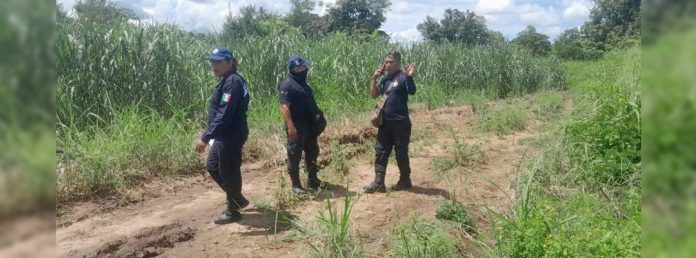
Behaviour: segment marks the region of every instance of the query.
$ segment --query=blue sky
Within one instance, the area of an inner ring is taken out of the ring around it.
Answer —
[[[450,8],[455,8],[463,11],[467,9],[485,17],[489,28],[495,30],[500,31],[509,39],[513,38],[528,25],[534,25],[538,31],[548,35],[553,39],[566,29],[582,25],[588,18],[592,4],[591,0],[431,0],[392,0],[392,5],[386,15],[386,20],[381,29],[390,34],[395,41],[416,41],[422,39],[416,28],[417,24],[422,22],[427,15],[441,20],[445,9]],[[241,6],[250,5],[262,6],[279,13],[284,13],[290,10],[290,0],[269,1],[265,0],[238,0],[234,1],[218,0],[115,0],[116,4],[134,10],[138,15],[157,22],[163,22],[176,24],[187,30],[198,31],[219,31],[227,13],[238,14]],[[325,13],[327,6],[334,4],[337,0],[323,0],[322,6],[315,9],[315,13],[321,14]],[[76,0],[58,0],[70,14]]]

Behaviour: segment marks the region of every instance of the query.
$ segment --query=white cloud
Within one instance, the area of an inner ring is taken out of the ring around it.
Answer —
[[[546,26],[550,26],[559,24],[559,16],[557,12],[554,7],[550,6],[548,8],[544,8],[536,4],[525,4],[518,7],[518,13],[521,20],[529,25],[538,26],[536,27]]]
[[[548,27],[542,28],[541,32],[547,35],[551,38],[554,38],[560,34],[563,30],[564,29],[559,26],[550,26],[552,27]]]
[[[62,6],[63,11],[72,16],[73,15],[74,15],[73,7],[75,3],[75,0],[57,0],[57,3],[60,3]]]
[[[586,19],[589,15],[591,6],[590,7],[590,3],[582,1],[580,2],[576,2],[575,1],[567,5],[563,13],[563,17],[564,19],[575,20],[582,20]]]
[[[415,42],[422,41],[423,39],[420,33],[415,26],[406,30],[390,33],[392,43],[393,42],[400,42],[404,43],[411,42]]]
[[[515,4],[513,0],[478,0],[475,9],[478,13],[485,14],[494,14],[505,13],[510,11],[514,9]]]

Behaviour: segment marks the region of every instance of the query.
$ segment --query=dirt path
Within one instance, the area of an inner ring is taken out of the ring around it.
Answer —
[[[309,249],[304,238],[294,229],[275,227],[276,214],[252,205],[244,210],[244,217],[240,222],[221,226],[213,224],[212,219],[223,209],[224,195],[208,177],[200,175],[183,177],[148,185],[139,202],[107,210],[94,204],[86,203],[76,204],[62,212],[57,219],[58,228],[56,232],[57,253],[58,257],[152,257],[156,256],[169,257],[302,257],[308,254]],[[452,198],[471,206],[475,227],[486,232],[491,227],[484,206],[499,212],[507,212],[511,207],[514,194],[511,188],[517,166],[531,142],[521,139],[537,137],[536,121],[529,120],[527,130],[500,137],[486,133],[475,132],[472,125],[473,112],[470,106],[429,109],[418,107],[411,115],[414,125],[412,134],[411,155],[412,176],[414,187],[412,191],[361,195],[354,207],[351,219],[356,238],[367,257],[389,257],[388,246],[391,229],[415,213],[427,218],[434,218],[438,200]],[[333,177],[319,174],[336,186],[324,195],[333,203],[340,206],[348,188],[353,195],[373,179],[372,151],[376,130],[364,124],[358,125],[343,121],[330,127],[322,138],[322,157],[326,160],[329,139],[344,143],[348,157],[349,174],[347,186]],[[276,162],[252,163],[243,165],[244,193],[255,204],[272,201],[279,176],[286,180],[282,165],[267,166]],[[479,145],[486,155],[481,164],[451,170],[451,175],[444,180],[433,171],[431,161],[437,157],[451,157],[456,140]],[[312,222],[326,207],[325,198],[302,201],[289,211],[303,222]],[[398,181],[398,169],[392,157],[387,174],[387,186]],[[275,136],[276,146],[281,139]]]

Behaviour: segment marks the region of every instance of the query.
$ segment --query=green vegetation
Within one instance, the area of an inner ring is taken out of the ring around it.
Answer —
[[[643,58],[641,84],[644,95],[642,119],[642,135],[645,140],[643,144],[642,155],[645,161],[641,180],[643,189],[642,209],[643,221],[642,256],[647,257],[691,257],[696,251],[696,209],[696,157],[693,152],[696,141],[696,119],[696,93],[694,69],[696,69],[696,52],[691,44],[696,38],[696,23],[693,18],[681,21],[671,16],[661,18],[665,27],[656,29],[670,31],[663,34],[649,35],[655,39],[654,43],[645,47],[642,53]],[[686,1],[655,6],[659,10],[672,10],[671,14],[690,14],[682,17],[694,17],[694,3]],[[682,28],[687,23],[690,27]]]
[[[640,92],[637,79],[640,66],[640,51],[636,48],[612,53],[601,61],[569,63],[567,67],[575,109],[559,125],[547,142],[542,155],[533,159],[517,186],[517,204],[512,214],[507,216],[499,215],[499,222],[495,232],[497,241],[497,255],[519,257],[599,256],[612,257],[635,257],[640,255],[641,216],[640,201],[640,152],[641,148],[640,127]]]
[[[642,176],[641,93],[639,88],[640,54],[636,47],[618,50],[632,45],[637,37],[636,1],[597,1],[590,21],[580,30],[565,32],[549,53],[548,38],[529,27],[511,44],[486,28],[484,19],[470,11],[446,10],[447,17],[439,23],[429,17],[419,28],[429,41],[406,46],[389,43],[377,29],[384,20],[383,12],[389,5],[389,0],[340,1],[324,16],[306,13],[301,6],[314,6],[306,0],[293,0],[290,14],[284,16],[247,6],[238,17],[228,17],[222,34],[195,34],[167,24],[138,24],[125,21],[133,15],[102,0],[94,0],[77,9],[76,19],[57,10],[56,39],[47,49],[55,46],[57,63],[56,96],[38,96],[37,102],[56,103],[56,147],[59,152],[57,173],[52,173],[53,156],[33,156],[30,150],[2,154],[1,166],[12,168],[0,175],[3,194],[30,193],[8,204],[0,197],[0,211],[24,203],[61,203],[116,194],[153,177],[197,172],[203,169],[191,145],[202,129],[207,99],[215,83],[205,57],[214,46],[229,46],[240,60],[240,72],[248,81],[252,99],[249,114],[252,138],[261,138],[278,131],[281,122],[277,102],[277,86],[286,74],[286,57],[298,53],[314,62],[308,79],[330,123],[346,116],[370,112],[375,102],[367,97],[369,77],[388,50],[401,50],[406,63],[417,63],[418,94],[410,100],[432,108],[453,103],[473,104],[476,109],[474,123],[484,131],[504,135],[526,128],[529,110],[542,117],[557,112],[568,98],[573,112],[559,115],[559,123],[543,141],[539,156],[530,158],[515,187],[517,202],[511,213],[497,214],[494,226],[495,245],[485,246],[493,255],[505,257],[605,256],[632,257],[640,255],[641,221],[660,222],[661,210],[641,218],[641,177],[662,179],[647,183],[645,187],[666,195],[666,199],[693,196],[692,164],[669,159],[678,152],[668,148],[692,138],[677,137],[692,131],[688,118],[693,116],[693,101],[679,101],[683,111],[661,110],[662,102],[650,103],[651,116],[662,121],[661,125],[684,124],[682,131],[664,135],[644,151],[655,155],[672,168],[687,171],[666,176],[650,166]],[[356,257],[362,255],[352,234],[350,215],[358,197],[346,195],[341,209],[334,208],[328,198],[326,211],[320,213],[315,226],[304,225],[286,210],[321,194],[299,196],[291,194],[284,173],[277,174],[273,203],[259,201],[257,207],[274,207],[277,228],[295,227],[306,236],[313,255],[320,257]],[[455,230],[476,232],[468,205],[449,200],[441,202],[435,216],[452,224],[415,216],[392,231],[391,248],[398,257],[461,257],[460,241],[448,232],[448,226],[457,225]],[[450,157],[433,159],[431,165],[440,180],[451,182],[451,169],[483,163],[486,156],[480,146],[455,139]],[[0,100],[1,130],[21,128],[26,122],[15,112],[21,104],[13,97]],[[25,146],[39,138],[41,148],[52,145],[52,137],[35,137],[33,130],[3,134],[0,145]],[[330,171],[341,178],[349,174],[350,160],[344,145],[332,143]],[[20,88],[26,78],[43,78],[28,71],[12,71],[24,75],[18,79],[2,80],[11,96],[33,97],[31,87]],[[652,249],[668,245],[658,240],[661,235],[687,234],[696,222],[674,215],[687,225],[667,227],[653,236]],[[473,25],[474,38],[459,38],[446,35],[451,24]],[[490,104],[485,99],[520,96],[540,91],[532,105],[511,100]],[[19,163],[37,159],[30,180],[13,178],[21,176]],[[373,17],[362,20],[343,19],[364,10],[355,3],[371,5]],[[30,118],[50,121],[54,115],[36,112]],[[684,55],[653,64],[660,66],[693,56]],[[678,93],[655,92],[669,103]],[[673,70],[686,73],[694,67],[677,63]],[[622,18],[608,25],[600,22],[618,15]],[[693,201],[679,211],[694,212]],[[561,59],[599,59],[562,63]],[[27,185],[5,188],[17,180]],[[656,199],[648,204],[658,207],[664,199]],[[666,80],[653,73],[652,81]],[[231,36],[242,27],[242,37]],[[9,77],[2,66],[0,78]],[[678,38],[662,43],[673,46]],[[57,175],[55,187],[50,181]],[[690,149],[676,149],[688,154]]]
[[[553,57],[539,58],[505,45],[493,47],[480,46],[462,49],[461,45],[449,43],[435,44],[425,43],[404,47],[387,43],[378,36],[365,35],[358,40],[353,36],[340,33],[328,35],[322,38],[307,38],[300,34],[271,32],[268,36],[230,39],[223,36],[191,34],[170,25],[140,25],[128,23],[117,23],[107,27],[82,19],[67,19],[57,24],[57,57],[59,61],[57,88],[58,149],[64,152],[59,163],[71,165],[58,179],[60,201],[87,196],[96,196],[115,193],[137,181],[126,180],[134,175],[145,178],[163,174],[186,173],[197,167],[189,154],[183,154],[203,126],[206,102],[215,81],[211,75],[205,59],[210,49],[218,45],[229,46],[240,60],[240,72],[249,81],[249,90],[253,100],[249,114],[252,138],[276,130],[281,121],[277,106],[277,86],[286,74],[286,58],[294,53],[300,53],[314,62],[309,79],[320,105],[331,121],[346,115],[370,111],[375,102],[366,96],[367,80],[385,52],[394,49],[402,51],[406,63],[417,63],[419,68],[416,79],[420,89],[413,102],[447,103],[448,99],[471,92],[483,92],[486,96],[502,97],[561,87],[564,77],[559,60]],[[132,150],[153,149],[144,145],[161,146],[168,142],[171,150],[159,155],[150,154],[152,164],[174,163],[163,167],[138,165]],[[166,131],[168,137],[156,137],[158,132],[144,132],[155,128],[147,123],[171,125]],[[124,130],[132,130],[150,135],[123,137]],[[149,141],[138,143],[145,136]],[[160,168],[170,171],[158,172]]]
[[[451,170],[458,167],[471,167],[480,164],[484,162],[485,154],[480,145],[478,144],[469,144],[453,136],[455,140],[451,150],[452,151],[449,157],[436,157],[432,159],[431,168],[435,173],[437,179],[441,181],[452,183],[452,179],[454,175]]]
[[[461,166],[468,166],[483,162],[484,156],[484,151],[482,150],[480,145],[476,144],[469,144],[458,139],[456,139],[454,145],[454,161]]]
[[[438,257],[448,258],[455,257],[462,257],[458,249],[456,240],[450,235],[442,224],[435,221],[430,220],[414,215],[407,223],[397,226],[392,233],[392,247],[397,257],[419,258]]]
[[[624,1],[602,0],[593,0],[594,5],[590,12],[590,17],[581,28],[570,28],[563,32],[554,43],[553,50],[558,56],[567,60],[595,60],[601,57],[605,53],[611,52],[612,50],[623,49],[638,45],[641,37],[641,0],[628,0]],[[661,12],[661,9],[647,8],[643,8],[647,14]]]
[[[529,197],[529,206],[519,205],[513,218],[502,220],[502,227],[498,229],[498,248],[501,256],[520,257],[574,257],[578,256],[587,257],[640,257],[640,213],[639,196],[633,196],[630,203],[618,209],[631,211],[631,214],[616,213],[613,206],[607,206],[604,197],[588,193],[579,193],[561,197]]]
[[[511,43],[519,46],[530,51],[536,55],[540,56],[544,56],[548,55],[551,50],[551,43],[548,36],[544,34],[537,32],[534,26],[529,25],[523,31],[519,32],[516,38],[511,41]]]
[[[466,10],[463,12],[457,9],[448,8],[445,11],[442,19],[438,22],[433,17],[427,16],[425,21],[416,26],[425,39],[435,42],[453,42],[462,43],[468,45],[492,45],[504,43],[505,39],[501,32],[492,31],[487,28],[485,18],[476,14],[472,11]]]
[[[438,208],[436,212],[436,218],[442,220],[446,220],[454,222],[458,224],[464,231],[472,232],[476,231],[471,220],[471,216],[468,208],[463,204],[459,202],[452,200],[444,200],[439,202],[440,203]]]
[[[438,157],[434,157],[431,162],[431,170],[434,171],[438,180],[447,182],[451,182],[452,178],[452,174],[450,171],[451,169],[456,167],[458,163],[456,163],[450,159]]]
[[[288,177],[286,173],[277,173],[275,181],[275,185],[273,195],[273,208],[280,210],[286,210],[295,207],[299,204],[305,201],[309,200],[314,197],[308,194],[304,195],[299,195],[291,193],[291,188],[288,181]]]
[[[525,109],[518,104],[509,102],[501,105],[491,106],[481,108],[479,112],[476,115],[475,123],[482,131],[493,132],[500,136],[509,134],[515,131],[519,131],[525,128],[528,118]]]
[[[346,179],[349,173],[350,168],[348,155],[346,146],[343,144],[341,144],[337,141],[332,141],[331,143],[330,152],[331,162],[330,166],[324,169],[330,171],[332,176],[336,178],[341,180]]]
[[[299,230],[308,237],[308,243],[312,252],[311,257],[339,257],[343,258],[350,257],[361,257],[361,252],[352,239],[352,234],[350,224],[350,216],[355,203],[359,200],[360,196],[352,196],[347,193],[343,200],[343,206],[340,211],[332,207],[330,199],[326,199],[326,212],[321,211],[317,219],[317,226],[312,226],[301,223],[296,224]]]
[[[554,91],[545,91],[537,94],[533,100],[534,102],[532,109],[535,114],[542,117],[550,115],[555,113],[560,110],[563,104],[564,97],[562,92]]]
[[[139,111],[135,109],[125,110],[113,113],[113,122],[108,128],[100,130],[86,131],[68,134],[57,139],[58,145],[70,147],[64,149],[63,160],[79,162],[79,164],[65,163],[64,167],[60,170],[58,176],[61,180],[58,186],[58,201],[65,201],[71,198],[88,198],[94,194],[107,194],[115,191],[117,187],[127,188],[141,183],[151,176],[160,176],[189,173],[202,169],[202,163],[198,162],[198,157],[192,150],[192,139],[194,135],[185,132],[195,131],[195,123],[181,123],[187,120],[184,113],[175,114],[169,119],[165,119],[153,110]],[[67,143],[82,143],[78,145],[71,145]]]
[[[55,22],[52,18],[55,12],[53,3],[42,3],[27,1],[1,1],[0,6],[0,57],[0,122],[0,176],[0,221],[7,216],[17,216],[36,211],[52,211],[55,206],[55,154],[51,151],[55,148],[54,128],[55,94],[52,90],[56,77],[55,71],[56,59],[53,53],[55,44]]]

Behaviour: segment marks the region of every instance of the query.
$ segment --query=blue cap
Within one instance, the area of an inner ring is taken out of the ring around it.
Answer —
[[[297,55],[294,55],[290,57],[288,61],[288,68],[291,69],[298,66],[309,66],[313,63],[311,61],[303,59],[301,56]]]
[[[232,52],[227,48],[222,47],[220,48],[214,48],[209,57],[210,62],[211,61],[220,61],[234,59],[234,56]]]

